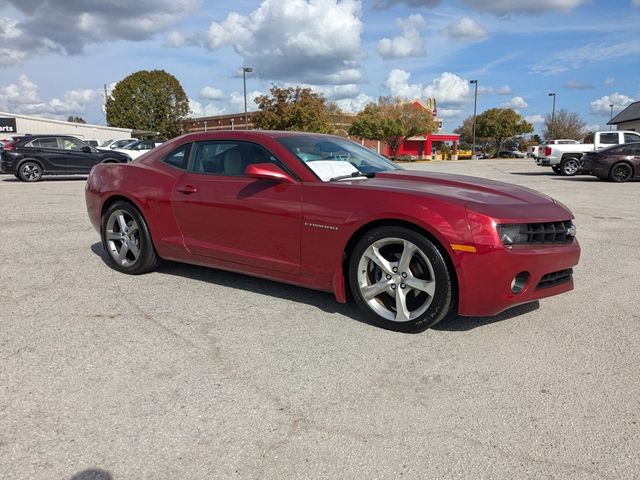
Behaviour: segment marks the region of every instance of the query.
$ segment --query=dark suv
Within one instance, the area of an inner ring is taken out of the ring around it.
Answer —
[[[132,159],[127,155],[119,152],[99,150],[72,136],[50,135],[28,135],[16,139],[5,145],[0,155],[0,171],[13,174],[22,181],[29,182],[39,181],[46,174],[58,175],[69,174],[88,174],[93,166],[101,162],[126,163]]]

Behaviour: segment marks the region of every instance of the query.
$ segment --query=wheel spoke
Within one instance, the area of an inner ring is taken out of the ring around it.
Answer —
[[[417,246],[412,243],[405,240],[403,243],[403,251],[400,260],[398,264],[398,270],[401,272],[406,272],[409,270],[409,266],[414,254],[417,250]]]
[[[132,236],[138,233],[138,226],[136,222],[134,221],[132,221],[128,226],[128,232],[127,232],[129,236]]]
[[[119,259],[121,264],[123,264],[123,265],[128,262],[127,255],[129,251],[129,246],[125,243],[123,243],[119,252],[118,253]]]
[[[374,262],[378,267],[382,269],[384,273],[392,275],[393,271],[393,268],[390,262],[383,257],[379,250],[375,245],[371,245],[364,253],[364,256]]]
[[[122,213],[121,213],[117,215],[117,221],[120,228],[120,232],[124,234],[127,233],[128,229],[127,224]]]
[[[112,230],[108,230],[106,233],[106,239],[109,241],[123,241],[123,235],[119,233],[113,232]]]
[[[133,256],[134,257],[134,261],[137,260],[140,254],[140,250],[137,245],[136,245],[132,243],[128,243],[128,245],[127,245],[129,250]]]
[[[360,289],[363,296],[367,301],[371,300],[387,290],[388,285],[388,281],[386,279],[382,279],[374,284],[365,286]]]
[[[396,289],[396,316],[395,320],[399,322],[404,322],[410,320],[410,312],[408,309],[406,302],[406,297],[407,289]]]
[[[419,279],[413,276],[414,275],[409,275],[404,281],[405,284],[412,289],[418,290],[426,293],[430,296],[433,297],[435,293],[435,281],[431,280],[425,280]]]

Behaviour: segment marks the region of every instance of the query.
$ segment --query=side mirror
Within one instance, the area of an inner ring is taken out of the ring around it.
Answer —
[[[89,146],[83,146],[81,149],[82,152],[87,153],[91,153],[92,151],[91,147]]]
[[[250,164],[245,168],[244,173],[247,177],[263,180],[268,180],[279,183],[295,183],[292,177],[278,166],[272,163],[258,163],[254,164]]]

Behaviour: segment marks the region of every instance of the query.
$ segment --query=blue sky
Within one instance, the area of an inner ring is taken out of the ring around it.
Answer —
[[[473,112],[473,89],[468,80],[478,79],[478,113],[492,107],[512,107],[541,130],[541,119],[552,111],[550,92],[556,93],[556,111],[563,109],[578,113],[590,129],[606,129],[613,103],[615,114],[640,97],[640,0],[263,0],[139,0],[133,3],[116,0],[0,0],[0,111],[61,118],[77,114],[91,123],[104,124],[104,84],[108,88],[137,70],[163,69],[176,77],[187,93],[195,116],[240,112],[243,108],[241,67],[250,66],[255,70],[246,77],[250,111],[254,109],[251,99],[275,85],[303,85],[321,92],[345,110],[355,112],[384,94],[419,99],[435,96],[444,131],[451,131]]]

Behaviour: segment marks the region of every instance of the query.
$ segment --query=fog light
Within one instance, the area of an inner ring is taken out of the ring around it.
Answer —
[[[531,275],[527,272],[521,272],[516,275],[513,279],[511,283],[511,289],[512,293],[517,294],[521,293],[526,287],[528,283]]]

